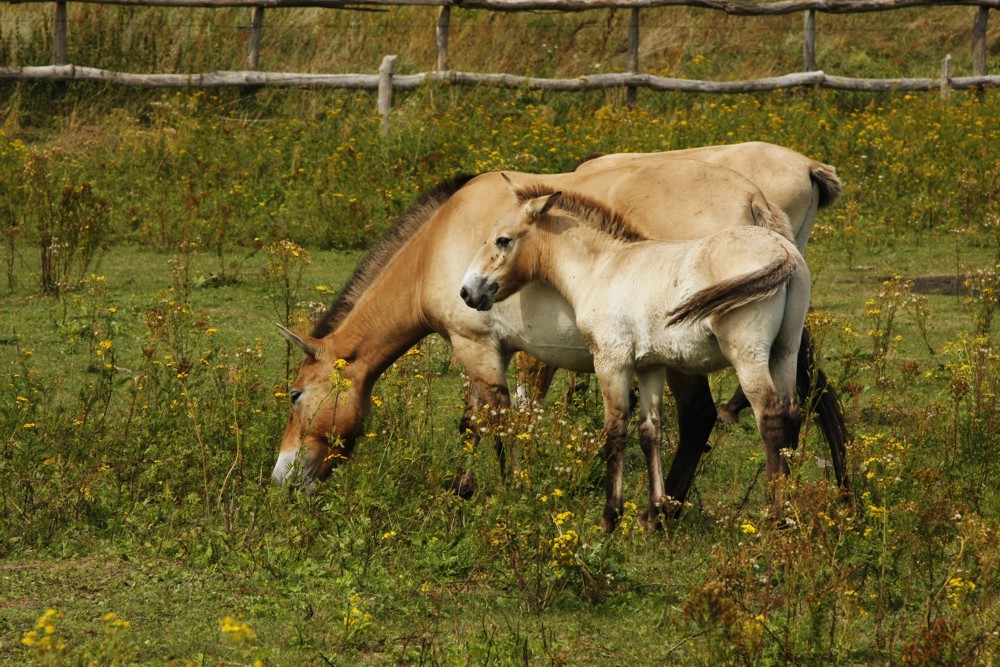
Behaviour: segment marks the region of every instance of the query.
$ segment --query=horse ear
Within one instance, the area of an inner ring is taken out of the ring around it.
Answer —
[[[533,198],[525,204],[525,212],[531,219],[536,220],[548,212],[561,196],[561,191],[556,192],[546,196]]]
[[[517,187],[508,175],[504,172],[500,172],[501,176],[505,181],[512,196],[517,200]]]
[[[275,324],[282,335],[288,342],[302,350],[309,357],[315,359],[318,355],[322,347],[318,339],[313,338],[309,336],[297,334],[279,323]]]

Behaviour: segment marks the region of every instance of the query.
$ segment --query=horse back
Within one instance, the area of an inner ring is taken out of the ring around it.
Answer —
[[[819,208],[832,205],[841,192],[841,184],[834,168],[788,148],[764,142],[748,142],[736,144],[711,146],[653,153],[621,153],[600,156],[583,163],[577,168],[581,172],[616,166],[644,164],[670,172],[674,169],[673,160],[694,160],[733,170],[753,184],[769,201],[783,210],[787,214],[799,248],[803,252]],[[708,185],[705,191],[706,197],[715,195],[717,191]]]
[[[640,159],[619,162],[610,161],[603,167],[547,177],[547,182],[556,187],[585,193],[598,198],[625,216],[651,239],[687,241],[704,238],[727,227],[737,225],[760,225],[752,206],[753,202],[763,199],[763,195],[755,185],[736,172],[726,167],[689,159],[653,160]]]

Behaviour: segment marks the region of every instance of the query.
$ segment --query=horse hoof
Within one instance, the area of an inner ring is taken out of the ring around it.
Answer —
[[[453,480],[450,486],[451,492],[464,500],[470,500],[474,495],[478,489],[478,487],[471,472],[460,472]]]
[[[648,510],[638,517],[638,522],[643,531],[652,532],[662,531],[664,528],[661,515]]]
[[[610,510],[606,510],[600,524],[600,527],[603,534],[608,535],[614,532],[620,520],[620,513]]]
[[[721,423],[726,424],[737,424],[739,421],[739,415],[730,411],[726,409],[722,409],[718,414],[717,420]]]

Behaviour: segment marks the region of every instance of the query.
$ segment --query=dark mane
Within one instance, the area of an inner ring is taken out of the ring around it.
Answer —
[[[311,336],[322,339],[336,329],[358,300],[386,264],[425,222],[453,195],[475,176],[462,174],[442,182],[422,195],[371,248],[365,257],[360,260],[354,272],[333,303],[315,326]]]
[[[583,222],[619,240],[630,242],[644,240],[648,238],[629,223],[626,218],[603,203],[589,196],[577,192],[563,191],[555,206],[577,217]],[[516,189],[515,195],[520,203],[538,197],[554,194],[558,190],[540,183]]]

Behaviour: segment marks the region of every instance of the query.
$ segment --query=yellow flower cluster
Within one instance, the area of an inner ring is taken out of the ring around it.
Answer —
[[[355,630],[367,628],[370,624],[372,620],[372,615],[363,609],[364,603],[362,596],[358,593],[354,593],[349,598],[349,610],[342,620],[343,624],[346,629],[353,629]]]
[[[573,530],[569,530],[551,539],[550,543],[551,555],[551,565],[554,569],[557,576],[562,576],[563,572],[562,568],[568,566],[572,566],[576,564],[577,552],[580,545],[580,541],[578,533]]]
[[[65,642],[58,638],[56,622],[62,618],[62,614],[50,607],[39,617],[33,630],[29,631],[21,640],[21,644],[34,649],[41,654],[63,653],[66,647]]]
[[[100,621],[105,624],[110,629],[119,628],[126,629],[131,627],[131,622],[123,619],[119,618],[115,612],[108,612],[100,618]]]
[[[556,526],[561,526],[571,519],[576,515],[571,511],[564,511],[556,515],[553,519]]]
[[[946,587],[947,592],[946,594],[952,608],[957,609],[962,602],[978,588],[975,583],[960,576],[953,576],[948,581]]]
[[[254,641],[257,637],[256,633],[250,628],[248,624],[231,616],[227,616],[219,620],[220,630],[223,637],[227,640],[235,644],[242,645]]]

